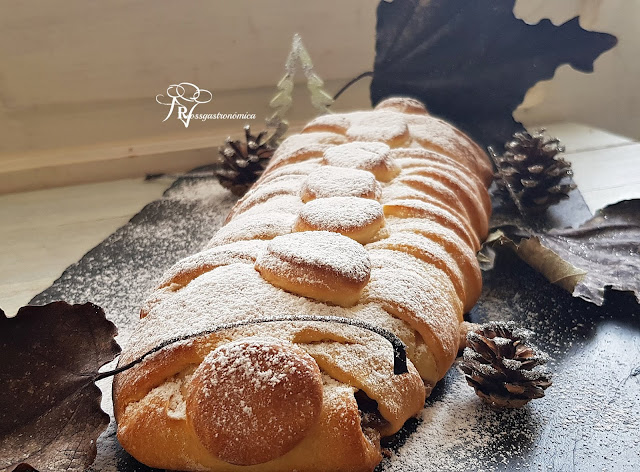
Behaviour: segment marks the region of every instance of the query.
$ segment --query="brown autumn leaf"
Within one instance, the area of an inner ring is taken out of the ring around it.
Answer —
[[[377,9],[376,54],[370,92],[373,106],[390,96],[407,96],[422,100],[432,114],[442,117],[458,126],[480,144],[498,146],[507,141],[512,134],[523,127],[512,118],[513,111],[523,100],[527,91],[539,81],[552,78],[559,66],[566,64],[581,72],[592,72],[595,59],[618,44],[616,37],[606,33],[588,31],[582,28],[578,16],[557,27],[547,18],[531,26],[513,15],[515,0],[486,1],[452,0],[405,0],[401,1],[380,1]]]
[[[487,244],[492,247],[505,246],[515,251],[518,256],[541,273],[551,282],[559,285],[577,297],[582,298],[599,306],[604,303],[605,289],[609,287],[615,290],[633,292],[640,303],[640,200],[635,199],[616,203],[598,211],[596,215],[578,228],[554,229],[546,233],[526,232],[512,226],[505,226],[495,231],[488,237]]]
[[[24,463],[20,463],[13,471],[14,472],[39,472],[34,468],[28,464]]]
[[[9,318],[0,310],[0,350],[2,357],[0,368],[0,384],[3,389],[0,402],[0,472],[13,470],[66,471],[83,471],[94,461],[96,453],[96,440],[109,423],[109,417],[100,407],[101,392],[94,382],[99,368],[114,358],[121,351],[114,338],[117,332],[116,327],[106,319],[102,309],[93,304],[71,305],[64,302],[55,302],[44,306],[29,306],[21,308],[15,317]]]

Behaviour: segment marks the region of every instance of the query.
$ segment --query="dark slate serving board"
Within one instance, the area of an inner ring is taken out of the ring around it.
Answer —
[[[456,367],[440,382],[427,402],[421,418],[409,421],[402,431],[384,443],[393,453],[378,467],[379,471],[601,471],[638,471],[640,466],[640,310],[631,294],[612,292],[602,308],[576,298],[548,282],[525,264],[511,256],[501,254],[494,269],[483,274],[484,286],[482,297],[469,316],[470,321],[511,320],[535,331],[534,341],[551,355],[554,384],[543,399],[535,401],[520,410],[494,411],[481,404]],[[103,307],[109,318],[119,327],[118,341],[123,345],[137,320],[138,307],[164,270],[177,260],[199,250],[221,224],[235,199],[211,179],[184,178],[175,182],[160,199],[148,205],[129,222],[68,268],[52,286],[34,298],[31,304],[43,304],[60,299],[75,303],[91,301]],[[98,456],[92,468],[96,471],[150,471],[123,451],[115,438],[114,421],[98,441]],[[574,191],[570,200],[553,209],[549,222],[556,226],[576,225],[591,216],[579,193]],[[110,383],[108,378],[100,384],[104,394],[103,408],[111,413]]]

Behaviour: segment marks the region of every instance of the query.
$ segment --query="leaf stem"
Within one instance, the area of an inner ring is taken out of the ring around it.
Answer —
[[[373,77],[374,72],[372,71],[367,71],[363,73],[362,73],[345,84],[333,97],[334,101],[338,99],[346,90],[356,83],[362,79],[366,77]]]
[[[191,339],[197,337],[210,334],[224,330],[236,328],[253,324],[274,322],[293,321],[295,322],[300,321],[323,322],[344,324],[366,329],[386,339],[392,345],[394,353],[394,375],[400,375],[408,372],[406,357],[406,347],[402,341],[393,333],[387,330],[366,322],[342,317],[332,317],[308,315],[290,315],[281,317],[263,318],[242,321],[220,325],[214,328],[183,336],[176,337],[165,341],[131,362],[115,369],[97,374],[93,381],[97,381],[120,373],[140,363],[149,356],[174,343]]]

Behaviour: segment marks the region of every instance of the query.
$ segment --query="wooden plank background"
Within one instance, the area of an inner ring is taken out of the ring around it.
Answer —
[[[197,110],[208,113],[248,112],[257,114],[254,127],[261,127],[268,112],[268,103],[281,76],[293,33],[299,31],[329,92],[334,92],[347,80],[373,67],[376,0],[301,2],[295,0],[229,1],[186,0],[178,3],[167,0],[116,0],[108,2],[69,0],[64,2],[4,0],[0,4],[0,193],[130,177],[150,173],[186,170],[216,158],[210,151],[229,135],[241,135],[243,120],[192,122],[188,129],[175,119],[163,123],[167,110],[154,100],[169,84],[190,81],[214,93],[213,101]],[[577,122],[640,138],[640,91],[638,87],[640,39],[634,22],[640,14],[640,3],[623,0],[566,0],[517,0],[514,13],[531,24],[550,16],[557,25],[580,12],[584,27],[614,33],[621,39],[618,46],[597,60],[595,74],[585,75],[566,67],[560,68],[554,79],[533,87],[515,114],[528,125],[543,122]],[[360,109],[369,106],[367,80],[341,97],[336,110]],[[306,87],[298,86],[290,120],[297,125],[307,122],[314,112],[308,104]]]

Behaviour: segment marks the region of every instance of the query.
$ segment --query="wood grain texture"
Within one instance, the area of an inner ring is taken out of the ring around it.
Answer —
[[[171,181],[166,179],[148,182],[136,179],[94,184],[82,185],[0,196],[0,239],[3,243],[0,247],[0,307],[11,317],[37,293],[51,284],[60,274],[65,267],[73,263],[87,251],[125,223],[147,203],[158,198]]]
[[[328,90],[335,91],[351,78],[369,68],[373,60],[375,0],[358,0],[347,3],[331,0],[321,3],[297,2],[292,0],[217,2],[189,0],[177,6],[168,0],[116,1],[97,5],[75,0],[58,5],[39,0],[27,6],[18,0],[0,2],[0,63],[3,67],[0,88],[0,172],[19,161],[33,159],[28,153],[40,151],[47,167],[66,161],[64,153],[90,155],[114,150],[114,146],[137,147],[146,142],[179,141],[196,137],[215,137],[214,147],[230,134],[241,134],[244,121],[192,122],[188,130],[177,120],[162,122],[168,110],[154,101],[157,94],[165,93],[170,84],[188,81],[213,92],[213,102],[199,107],[201,113],[256,113],[255,126],[262,126],[269,110],[268,104],[284,71],[284,65],[294,32],[301,33],[319,73],[327,83]],[[306,86],[302,83],[296,90],[296,104],[289,118],[305,123],[314,115],[306,97]],[[132,160],[129,152],[121,152],[117,166],[100,169],[112,179],[140,175],[141,165],[134,166],[126,175],[121,170]],[[361,108],[369,104],[365,84],[362,93],[354,95],[353,89],[340,100],[349,108]],[[27,176],[15,175],[3,179],[0,174],[0,193],[7,193],[6,186],[17,179],[28,181]],[[56,175],[49,175],[49,186],[69,184]],[[180,169],[185,171],[197,164],[192,158]],[[30,180],[46,181],[46,175],[36,174]],[[147,168],[166,166],[146,162]],[[332,35],[325,34],[328,23],[332,29]],[[27,188],[13,185],[11,191]]]

